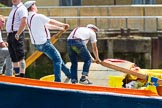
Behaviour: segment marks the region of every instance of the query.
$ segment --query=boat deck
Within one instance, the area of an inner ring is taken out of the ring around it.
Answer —
[[[110,66],[93,63],[92,62],[90,69],[89,76],[88,76],[90,81],[94,83],[88,86],[91,87],[98,87],[112,88],[122,88],[123,83],[122,81],[125,77],[126,73],[127,72],[123,73],[125,71],[120,72],[115,70],[109,68],[107,67],[111,67],[111,65],[115,66],[115,65],[119,68],[121,67],[123,70],[124,68],[128,70],[133,66],[134,68],[134,63],[125,60],[115,59],[105,59],[104,62],[107,62]],[[78,65],[78,80],[80,79],[83,67],[84,62],[79,62]],[[46,81],[44,82],[48,83],[48,81],[53,82],[54,80],[54,75],[49,75],[42,77],[44,78],[43,81]],[[162,95],[162,91],[161,93],[162,87],[162,86],[158,86],[157,88],[156,86],[156,90],[154,89],[153,91],[150,87],[149,90],[159,94],[161,97]],[[61,79],[63,83],[65,79],[66,79],[66,77],[62,71],[61,73]],[[77,86],[84,85],[79,83],[75,84],[71,84],[71,81],[69,81],[69,84],[72,85],[79,85]],[[71,64],[69,61],[66,65],[70,68]],[[39,79],[42,80],[42,79],[43,78]],[[86,85],[85,87],[87,88]],[[118,68],[117,70],[119,70]]]
[[[119,72],[109,68],[103,66],[99,64],[93,63],[92,62],[90,69],[89,75],[88,77],[91,82],[93,82],[92,86],[93,85],[96,86],[100,86],[109,87],[109,76],[125,76],[125,73]],[[130,67],[132,63],[131,62],[127,62],[127,61],[125,62],[113,62],[113,64],[126,68],[130,68]],[[80,79],[83,66],[83,62],[79,62],[78,65],[78,80]],[[65,76],[62,71],[62,81],[64,81],[66,77]],[[70,68],[71,64],[69,61],[66,65]]]

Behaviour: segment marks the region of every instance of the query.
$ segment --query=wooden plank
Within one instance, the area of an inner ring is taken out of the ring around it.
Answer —
[[[118,66],[115,65],[104,61],[103,60],[100,64],[106,67],[119,71],[124,73],[133,75],[141,79],[146,80],[147,80],[148,76],[148,75],[136,72],[132,71],[133,70],[128,69]],[[160,85],[162,84],[162,80],[158,79],[157,83]]]

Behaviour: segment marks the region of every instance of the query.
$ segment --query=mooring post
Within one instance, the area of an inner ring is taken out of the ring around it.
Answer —
[[[107,42],[108,54],[108,58],[113,58],[114,56],[114,55],[113,52],[114,54],[113,47],[113,43],[114,45],[113,39],[108,39]]]
[[[162,36],[159,36],[158,39],[159,44],[158,45],[158,51],[159,53],[158,56],[159,54],[158,59],[158,68],[162,68],[162,55],[161,57],[162,53]]]
[[[152,37],[152,68],[156,68],[154,69],[158,68],[159,60],[159,41],[158,37]]]

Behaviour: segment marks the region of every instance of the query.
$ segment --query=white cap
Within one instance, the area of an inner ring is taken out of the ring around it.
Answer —
[[[24,5],[27,9],[31,6],[37,2],[35,1],[28,1],[24,3]]]
[[[89,28],[93,28],[97,30],[98,32],[99,30],[99,28],[92,24],[89,24],[85,27]]]

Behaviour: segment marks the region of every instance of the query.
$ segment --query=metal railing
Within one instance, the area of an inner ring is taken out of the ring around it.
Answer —
[[[162,16],[61,16],[57,17],[51,17],[49,18],[55,19],[62,22],[67,23],[70,25],[70,29],[72,29],[78,26],[85,26],[90,23],[93,24],[94,24],[100,28],[102,32],[102,30],[120,30],[122,28],[138,29],[139,32],[157,32],[162,31]],[[6,19],[8,18],[6,15]]]
[[[137,29],[142,32],[157,32],[162,29],[162,16],[66,16],[62,17],[51,17],[49,18],[55,19],[61,21],[65,23],[69,23],[71,26],[71,28],[73,28],[77,26],[84,26],[89,23],[95,24],[96,25],[101,29],[113,29],[128,28],[132,28]]]

